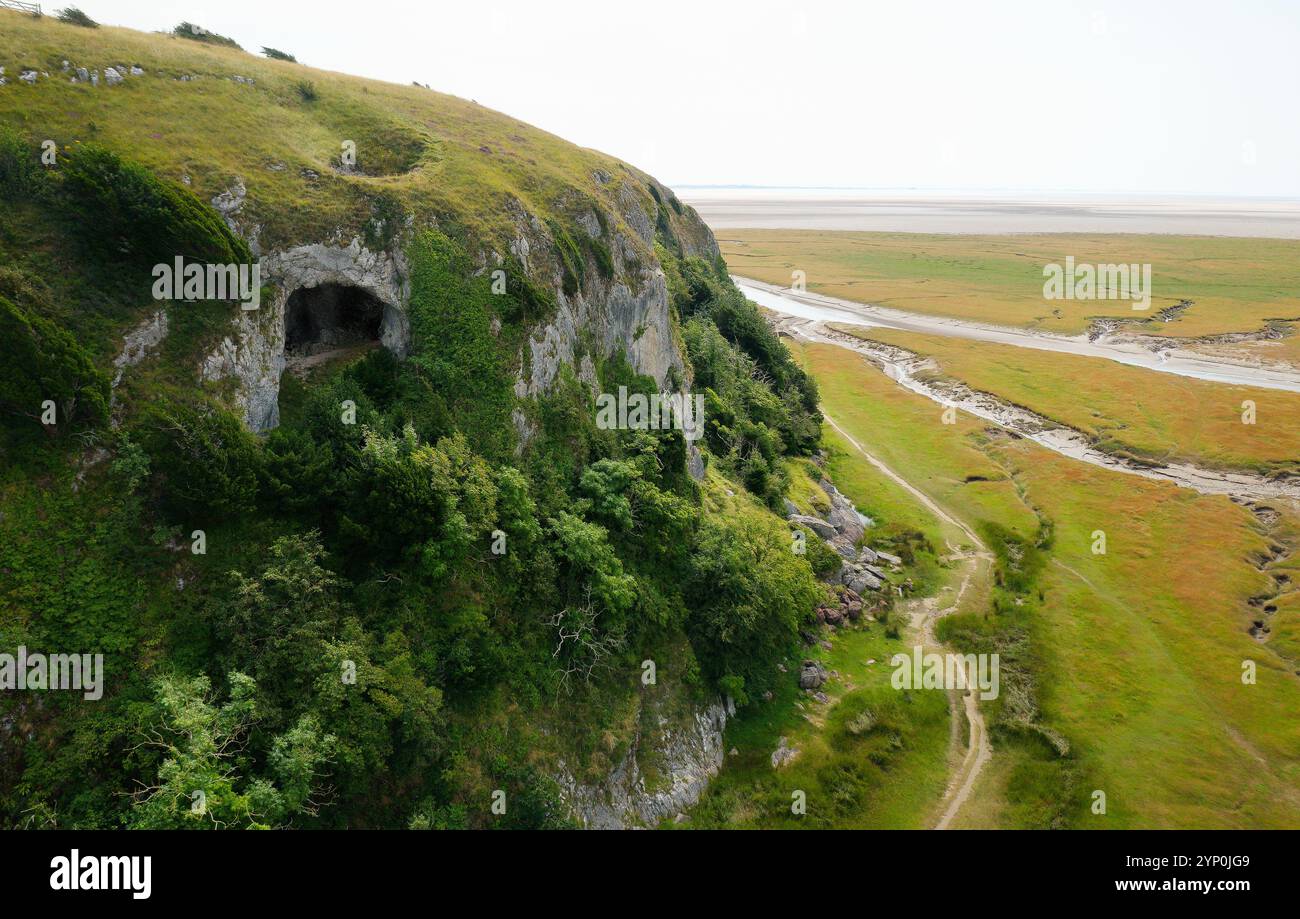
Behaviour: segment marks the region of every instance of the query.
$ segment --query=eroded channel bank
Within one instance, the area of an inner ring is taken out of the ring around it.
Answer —
[[[1219,383],[1296,392],[1300,392],[1300,373],[1288,367],[1229,362],[1175,347],[1168,338],[1151,338],[1146,341],[1111,333],[1073,336],[916,313],[857,303],[807,291],[797,291],[733,275],[733,280],[746,296],[763,307],[785,315],[822,322],[886,328],[1105,359],[1150,370]]]
[[[1096,449],[1087,435],[985,392],[975,390],[958,380],[924,378],[939,367],[933,360],[895,346],[864,340],[834,329],[821,320],[788,315],[775,319],[777,331],[796,339],[837,345],[859,353],[904,387],[939,404],[984,419],[1068,457],[1108,469],[1175,484],[1206,494],[1223,495],[1248,500],[1300,499],[1300,480],[1285,478],[1274,479],[1248,472],[1211,470],[1184,463],[1149,465],[1121,458]]]

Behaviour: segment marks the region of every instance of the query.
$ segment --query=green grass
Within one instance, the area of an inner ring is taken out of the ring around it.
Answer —
[[[1184,337],[1259,330],[1270,319],[1300,319],[1300,241],[1243,238],[1113,234],[1040,234],[964,235],[741,229],[723,231],[718,241],[732,273],[789,286],[793,269],[804,270],[810,290],[842,298],[917,312],[1074,334],[1084,332],[1094,316],[1143,319],[1186,298],[1195,305],[1174,322],[1153,322],[1126,327],[1132,333]],[[1134,263],[1152,265],[1152,309],[1134,313],[1129,303],[1043,299],[1043,265],[1063,262],[1071,254],[1079,264]],[[1263,359],[1300,361],[1300,336],[1280,341],[1233,346],[1235,351]]]
[[[1299,681],[1284,654],[1294,640],[1294,612],[1283,621],[1276,643],[1259,644],[1246,633],[1252,614],[1245,601],[1270,583],[1252,564],[1269,545],[1249,512],[1229,501],[1077,463],[1022,440],[994,439],[973,423],[937,435],[937,407],[927,399],[905,392],[852,352],[823,344],[804,347],[805,361],[818,380],[826,410],[868,449],[877,452],[947,509],[970,524],[1009,522],[1023,533],[1035,511],[1052,523],[1055,537],[1037,582],[1043,599],[1031,605],[1030,638],[1038,674],[1038,699],[1045,723],[1070,739],[1072,771],[1085,782],[1076,792],[1106,791],[1109,814],[1094,817],[1084,804],[1072,812],[1072,825],[1086,827],[1300,827],[1300,727],[1293,715]],[[1047,808],[1033,750],[1022,740],[1001,738],[989,776],[972,805],[972,813],[1012,826],[1031,825]],[[1002,484],[991,495],[971,496],[959,474],[982,463],[999,470]],[[1248,686],[1241,683],[1242,661],[1256,661],[1259,681]],[[1090,551],[1096,529],[1107,534],[1107,554]]]
[[[822,705],[796,687],[800,659],[788,661],[789,674],[772,701],[740,716],[729,725],[723,742],[726,750],[736,749],[691,816],[689,826],[697,828],[924,828],[945,786],[947,774],[948,708],[944,693],[924,690],[900,693],[890,686],[890,656],[911,651],[909,640],[887,638],[881,623],[869,623],[864,628],[843,630],[834,635],[830,652],[817,648],[806,652],[840,674],[823,688],[831,702]],[[769,761],[782,736],[801,752],[795,760],[777,771]],[[866,710],[876,722],[872,729],[855,734],[849,726]],[[807,814],[791,813],[792,793],[798,789],[807,795]]]
[[[887,330],[842,326],[842,332],[888,343],[937,359],[940,375],[953,378],[1089,435],[1102,451],[1162,462],[1187,461],[1214,468],[1233,468],[1293,474],[1300,470],[1300,394],[1214,383],[1135,368],[1107,360],[1037,351],[1011,346]],[[1255,404],[1255,422],[1243,423],[1243,403],[1248,400]]]
[[[268,249],[367,231],[380,196],[389,196],[425,224],[435,214],[445,229],[458,228],[501,251],[516,233],[506,204],[512,198],[538,216],[567,219],[596,202],[633,242],[639,238],[623,224],[615,202],[620,185],[628,182],[648,214],[654,214],[649,177],[613,158],[573,144],[473,102],[425,89],[354,77],[175,37],[108,27],[85,29],[0,9],[0,59],[12,75],[26,66],[52,74],[31,87],[13,81],[0,96],[0,119],[37,143],[48,138],[63,148],[78,142],[99,142],[177,183],[187,176],[202,201],[223,192],[237,176],[244,180],[249,196],[241,218],[261,227],[261,244]],[[665,218],[680,239],[701,240],[691,214],[665,208]],[[103,85],[102,70],[117,64],[141,66],[146,72],[112,88]],[[61,69],[61,62],[102,71],[100,87],[71,83]],[[336,172],[345,140],[355,143],[358,175]],[[317,99],[308,101],[298,88],[305,81],[314,85]],[[606,186],[595,179],[597,169],[614,177]],[[236,75],[255,80],[252,86],[233,82]]]

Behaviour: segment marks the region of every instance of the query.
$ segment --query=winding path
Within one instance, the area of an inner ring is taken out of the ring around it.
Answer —
[[[935,626],[940,618],[958,609],[968,587],[982,565],[991,563],[993,556],[973,529],[948,513],[928,496],[868,451],[830,416],[823,414],[824,419],[847,443],[880,472],[912,496],[936,517],[962,532],[969,540],[974,551],[960,556],[966,562],[967,570],[951,604],[939,610],[934,597],[919,601],[912,609],[914,627],[918,629],[925,644],[942,647],[935,634]],[[974,692],[967,689],[961,696],[969,728],[967,751],[961,763],[951,776],[941,804],[941,816],[934,829],[947,829],[968,799],[980,774],[991,758],[991,751],[984,719]],[[949,699],[956,741],[956,690],[949,690]],[[961,551],[949,544],[949,549],[955,553]],[[963,666],[959,656],[956,662],[959,668]],[[973,681],[962,679],[968,686]]]

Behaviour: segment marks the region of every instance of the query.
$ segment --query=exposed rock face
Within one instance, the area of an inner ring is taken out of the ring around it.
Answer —
[[[867,547],[857,548],[857,543],[865,536],[865,526],[862,516],[851,501],[846,497],[828,480],[824,478],[819,482],[830,501],[830,509],[821,517],[801,514],[793,504],[787,502],[787,521],[811,529],[844,559],[836,579],[855,595],[882,589],[888,578],[887,574],[876,564],[882,560],[895,565],[899,563],[897,557]],[[820,617],[822,621],[837,626],[847,612],[826,612]],[[860,603],[855,613],[861,614]]]
[[[168,329],[168,318],[165,309],[160,309],[155,312],[139,326],[124,337],[122,352],[113,361],[116,371],[112,382],[113,388],[119,384],[126,368],[137,364],[166,337]]]
[[[669,382],[669,371],[674,369],[684,378],[684,363],[673,342],[669,316],[667,285],[662,270],[657,266],[642,272],[640,290],[636,293],[622,280],[589,284],[590,292],[579,291],[571,299],[560,290],[558,311],[552,321],[536,330],[529,342],[529,373],[520,377],[515,393],[522,397],[538,396],[550,390],[562,365],[576,366],[580,331],[593,335],[607,356],[623,349],[633,369],[639,373],[649,375],[666,388]]]
[[[627,753],[603,783],[581,785],[567,768],[562,767],[557,779],[564,797],[578,821],[587,829],[619,829],[637,826],[652,826],[696,803],[704,791],[710,778],[717,773],[724,759],[723,732],[729,714],[734,715],[734,707],[719,701],[698,712],[684,726],[666,726],[656,738],[645,738],[638,734]],[[636,755],[644,747],[652,749],[657,763],[658,779],[648,788]]]
[[[830,498],[831,509],[827,515],[827,519],[837,532],[851,543],[861,540],[865,532],[865,527],[855,506],[826,479],[821,479],[820,485]]]
[[[555,266],[549,285],[556,293],[557,311],[550,321],[533,330],[514,390],[519,398],[537,397],[550,391],[563,365],[578,368],[582,340],[593,342],[605,358],[622,351],[635,372],[654,378],[663,392],[686,392],[688,372],[673,335],[666,276],[656,260],[647,257],[643,247],[654,245],[654,227],[631,185],[624,183],[617,196],[622,215],[639,239],[642,247],[618,229],[605,230],[594,213],[579,214],[578,224],[590,237],[607,242],[613,264],[612,278],[605,278],[595,264],[588,261],[584,285],[572,295],[565,293],[559,260],[548,257],[558,249],[545,224],[514,200],[508,206],[517,231],[508,248],[526,270],[544,271],[547,262]],[[704,460],[693,442],[688,449],[688,469],[695,478],[703,477]],[[522,413],[516,414],[516,424],[521,444],[533,436]],[[716,251],[711,233],[700,222],[698,229]]]
[[[243,311],[231,321],[235,327],[205,359],[200,372],[203,381],[234,380],[236,399],[250,428],[260,433],[279,424],[278,400],[280,380],[285,364],[285,307],[288,298],[296,289],[329,283],[358,287],[385,304],[380,333],[381,343],[399,357],[406,355],[410,344],[410,327],[405,305],[409,298],[408,272],[402,254],[369,251],[355,238],[349,246],[308,245],[270,254],[261,261],[263,281],[277,285],[276,295],[257,310]]]

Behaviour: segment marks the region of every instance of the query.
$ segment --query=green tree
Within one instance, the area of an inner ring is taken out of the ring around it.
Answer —
[[[254,829],[288,825],[295,817],[313,813],[312,793],[335,740],[320,731],[317,723],[306,715],[289,730],[274,739],[268,761],[270,776],[248,776],[244,750],[249,729],[258,719],[255,680],[235,671],[227,676],[230,689],[228,701],[218,704],[207,677],[162,676],[155,682],[157,723],[146,727],[144,745],[162,751],[155,784],[139,793],[128,820],[131,827],[149,829],[213,828]]]
[[[724,522],[707,518],[701,526],[697,548],[691,560],[692,573],[687,592],[691,614],[688,629],[694,648],[707,673],[734,694],[742,689],[750,696],[771,686],[776,664],[793,649],[800,624],[809,620],[811,612],[824,593],[805,560],[792,552],[788,530],[777,521],[749,513]],[[743,683],[727,677],[739,677]]]

